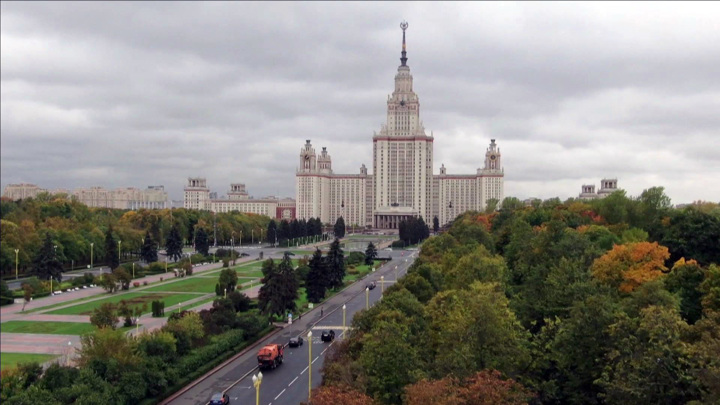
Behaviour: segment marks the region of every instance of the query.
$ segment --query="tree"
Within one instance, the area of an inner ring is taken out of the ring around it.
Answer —
[[[98,283],[101,287],[105,289],[109,293],[114,293],[117,289],[117,279],[113,274],[109,273],[102,274]]]
[[[601,282],[616,288],[623,292],[631,292],[643,283],[661,277],[667,270],[664,263],[670,256],[667,248],[656,243],[640,242],[623,245],[615,245],[609,252],[595,260],[591,268],[593,276]]]
[[[113,361],[122,366],[129,366],[138,364],[141,361],[136,352],[136,344],[135,339],[126,335],[124,331],[107,328],[100,328],[94,332],[86,335],[81,335],[81,348],[77,351],[78,357],[78,365],[82,368],[94,363],[107,363]]]
[[[34,290],[33,289],[29,284],[24,284],[22,285],[23,295],[23,305],[21,311],[24,311],[25,307],[26,307],[27,303],[31,301]]]
[[[298,297],[298,292],[299,284],[294,272],[289,254],[286,252],[276,269],[272,270],[265,274],[263,286],[260,289],[258,297],[258,304],[265,314],[283,315],[288,311],[292,311],[296,310],[296,305],[295,301]]]
[[[696,381],[691,375],[689,354],[687,346],[682,340],[682,336],[687,333],[688,326],[674,310],[655,306],[651,306],[642,310],[639,318],[622,317],[611,329],[612,349],[608,352],[606,365],[598,382],[605,390],[605,403],[622,404],[683,404],[700,399],[700,391]]]
[[[146,233],[141,250],[141,257],[147,264],[152,263],[158,261],[157,245],[155,241],[151,236],[149,230]]]
[[[269,223],[268,224],[266,236],[266,242],[273,245],[274,246],[278,238],[277,237],[277,224],[274,219],[271,219]]]
[[[33,262],[33,269],[38,278],[46,280],[52,278],[58,282],[62,280],[62,264],[58,259],[55,247],[51,239],[49,231],[46,235],[42,245],[35,256]]]
[[[106,232],[105,239],[105,259],[111,269],[114,269],[118,267],[120,263],[118,248],[118,244],[113,236],[113,229],[111,224]]]
[[[235,290],[238,280],[237,272],[233,269],[227,268],[229,269],[224,269],[220,272],[219,279],[219,283],[221,291],[225,292],[226,290],[228,293]]]
[[[235,290],[228,294],[228,299],[230,299],[236,312],[244,312],[249,310],[251,306],[252,300],[245,294],[239,291]]]
[[[168,236],[166,243],[166,253],[168,257],[174,261],[179,260],[182,256],[182,252],[183,242],[177,227],[173,226]]]
[[[198,227],[195,236],[195,247],[198,252],[204,256],[208,256],[209,252],[209,241],[207,232],[202,228]]]
[[[439,224],[439,220],[437,216],[436,215],[433,219],[433,231],[434,233],[438,233],[440,227]]]
[[[314,303],[320,303],[325,297],[328,283],[327,274],[327,268],[326,263],[319,248],[317,248],[309,262],[310,271],[308,273],[305,285],[308,301]]]
[[[422,380],[405,388],[406,394],[404,403],[410,405],[526,405],[531,397],[531,393],[520,384],[510,379],[506,380],[501,377],[501,373],[496,370],[483,370],[465,379],[462,383],[452,376],[446,377],[439,380]]]
[[[342,216],[340,216],[336,221],[335,225],[334,226],[334,233],[336,238],[339,239],[343,238],[345,235],[345,222]]]
[[[345,270],[344,254],[340,246],[339,238],[336,238],[331,244],[326,259],[327,261],[328,283],[326,287],[336,289],[343,286],[346,269]]]
[[[365,253],[365,264],[368,265],[372,265],[373,263],[374,259],[376,259],[378,254],[375,245],[371,242],[370,242],[367,247]]]
[[[374,405],[375,403],[372,398],[363,393],[345,386],[320,386],[312,391],[310,402],[303,402],[302,405],[335,405],[339,404],[348,405]]]
[[[115,329],[116,326],[119,320],[116,306],[111,303],[104,303],[99,307],[93,310],[92,314],[90,318],[90,322],[94,325],[99,328],[108,328]]]
[[[669,291],[679,295],[681,302],[680,313],[684,320],[690,324],[697,322],[702,317],[702,304],[701,306],[702,293],[699,288],[705,277],[705,273],[701,267],[693,260],[686,261],[683,258],[674,264],[671,271],[667,276],[665,280],[665,285]]]
[[[128,290],[133,277],[122,267],[117,267],[112,273],[116,281],[120,282],[122,290]]]

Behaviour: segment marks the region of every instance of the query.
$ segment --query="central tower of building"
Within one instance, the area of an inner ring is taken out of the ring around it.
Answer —
[[[373,167],[374,185],[373,220],[374,226],[395,228],[401,219],[412,216],[422,216],[426,221],[431,217],[433,208],[431,203],[433,180],[433,137],[427,135],[420,119],[420,107],[419,98],[413,90],[413,78],[407,64],[406,35],[407,23],[403,22],[400,26],[403,32],[401,58],[401,63],[395,76],[394,92],[387,99],[387,121],[373,137]]]

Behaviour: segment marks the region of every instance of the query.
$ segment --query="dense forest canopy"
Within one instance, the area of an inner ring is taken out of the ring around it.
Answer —
[[[500,211],[486,213],[466,212],[455,219],[448,231],[427,240],[407,275],[386,291],[382,302],[354,317],[351,337],[340,343],[326,361],[320,398],[352,397],[369,404],[656,404],[719,403],[720,394],[720,208],[712,202],[675,210],[661,188],[653,188],[632,199],[620,191],[602,200],[588,202],[552,199],[527,206],[514,198],[504,200]],[[315,405],[332,403],[313,400]]]

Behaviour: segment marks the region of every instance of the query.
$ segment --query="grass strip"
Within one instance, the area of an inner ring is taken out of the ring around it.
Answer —
[[[64,315],[90,315],[94,309],[99,307],[105,303],[111,303],[116,304],[123,300],[127,301],[131,307],[146,303],[148,307],[148,312],[150,312],[150,302],[156,300],[164,301],[166,308],[184,301],[188,301],[199,298],[200,295],[187,293],[183,294],[173,293],[141,292],[134,293],[122,294],[113,296],[103,299],[90,302],[56,310],[50,312],[47,314]]]
[[[19,320],[5,322],[0,324],[0,331],[3,333],[19,333],[44,334],[79,335],[94,331],[96,327],[90,323],[74,322],[35,321],[23,321]]]
[[[44,363],[60,356],[59,355],[51,354],[18,353],[2,352],[0,355],[0,369],[4,370],[17,367],[18,364],[32,362]]]

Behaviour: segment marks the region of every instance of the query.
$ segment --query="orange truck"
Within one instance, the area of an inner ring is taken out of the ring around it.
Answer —
[[[284,345],[280,344],[269,344],[260,349],[257,356],[258,364],[259,369],[273,369],[282,364],[283,360],[284,349]]]

